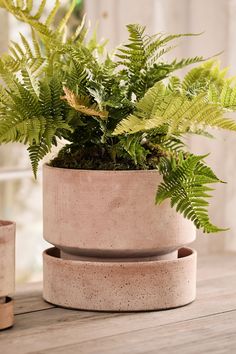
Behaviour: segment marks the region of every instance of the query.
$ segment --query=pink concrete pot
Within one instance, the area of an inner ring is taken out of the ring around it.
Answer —
[[[15,286],[15,223],[8,221],[0,221],[0,329],[4,329],[9,327],[13,325],[13,301],[7,296],[13,295]]]
[[[84,309],[112,311],[145,310],[159,309],[180,306],[193,301],[195,296],[196,280],[196,254],[192,251],[185,248],[178,252],[180,248],[195,240],[195,228],[191,222],[185,219],[172,208],[168,201],[159,206],[155,206],[155,194],[158,186],[161,182],[161,177],[157,171],[100,171],[76,170],[56,168],[45,165],[43,173],[43,202],[44,238],[57,248],[44,252],[44,298],[48,301],[61,306]]]
[[[43,183],[43,200],[44,238],[65,253],[80,256],[122,257],[159,256],[173,252],[173,257],[176,258],[177,253],[175,251],[184,245],[191,243],[195,238],[195,228],[191,222],[185,219],[172,208],[168,201],[159,206],[155,206],[155,196],[158,185],[161,181],[161,177],[157,171],[109,171],[77,170],[56,168],[45,165]]]
[[[114,260],[111,262],[105,259],[95,260],[91,258],[86,260],[64,260],[60,258],[59,250],[54,247],[44,252],[44,298],[49,302],[64,307],[81,309],[103,311],[136,311],[157,310],[178,307],[191,302],[195,299],[196,293],[196,252],[188,248],[183,248],[179,250],[178,258],[174,260],[136,260],[124,262]]]

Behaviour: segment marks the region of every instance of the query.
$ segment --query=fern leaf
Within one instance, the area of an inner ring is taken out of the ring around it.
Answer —
[[[26,53],[27,54],[29,58],[33,58],[34,56],[30,46],[24,35],[21,33],[20,32],[20,36],[25,49]]]
[[[46,27],[49,27],[53,21],[57,13],[60,6],[60,0],[55,0],[55,2],[54,6],[50,12],[45,22]]]
[[[159,34],[151,36],[147,36],[145,33],[145,27],[136,24],[132,24],[127,26],[129,33],[129,43],[118,49],[117,57],[121,59],[118,63],[125,67],[131,84],[130,87],[130,91],[134,93],[139,99],[143,96],[145,92],[157,82],[162,80],[167,77],[172,72],[191,64],[198,62],[203,61],[203,57],[199,57],[184,59],[180,61],[173,61],[172,63],[165,65],[159,61],[159,58],[174,48],[174,46],[167,46],[168,43],[182,37],[192,36],[196,34],[185,34],[167,35]]]
[[[25,87],[26,89],[30,91],[32,95],[36,95],[37,96],[39,91],[38,88],[38,83],[36,81],[34,76],[30,73],[29,69],[25,68],[21,70],[21,73]]]
[[[41,2],[38,8],[38,10],[34,17],[35,20],[39,20],[41,17],[45,8],[47,0],[41,0]]]
[[[5,65],[4,61],[1,58],[0,61],[0,77],[4,82],[9,89],[13,89],[13,90],[17,89],[17,85],[19,82],[18,78],[12,72],[8,72]]]
[[[41,144],[34,144],[28,147],[28,150],[31,163],[35,179],[37,178],[37,174],[39,162],[45,157],[50,150],[51,148],[51,146],[50,146],[42,139],[40,143]]]
[[[185,159],[177,164],[176,168],[172,168],[165,172],[163,176],[163,182],[159,185],[156,196],[156,203],[160,204],[163,201],[169,197],[171,200],[171,205],[176,207],[176,210],[181,213],[187,218],[194,222],[195,226],[198,228],[202,228],[204,232],[217,232],[225,230],[214,225],[210,222],[207,209],[208,205],[207,200],[210,196],[208,192],[212,189],[207,186],[208,184],[220,182],[211,169],[203,163],[204,156],[190,155]]]
[[[51,90],[48,82],[46,81],[41,81],[39,85],[39,102],[41,107],[42,113],[42,115],[48,118],[51,118],[53,114],[52,100],[51,97]]]
[[[39,117],[28,118],[22,119],[21,117],[14,115],[14,116],[9,114],[6,118],[1,121],[0,132],[0,143],[7,143],[12,141],[21,142],[25,144],[28,143],[32,144],[35,143],[39,143],[41,137],[44,133],[46,124],[46,119],[43,117],[37,118]]]
[[[31,27],[32,42],[33,44],[36,57],[40,57],[42,56],[41,51],[41,50],[38,40],[36,36],[35,30],[32,28]]]
[[[33,0],[26,0],[26,9],[25,10],[30,13],[32,11],[33,7]]]
[[[57,77],[52,77],[49,83],[49,85],[51,93],[51,105],[53,112],[53,116],[56,117],[62,117],[63,115],[64,104],[62,100],[61,101],[62,88],[62,84]]]
[[[70,38],[70,39],[72,42],[76,42],[78,41],[83,42],[84,39],[87,33],[87,28],[85,27],[86,15],[87,14],[85,14],[82,19],[81,23],[79,25],[76,29],[74,33]]]
[[[143,166],[145,163],[146,158],[149,153],[149,151],[144,148],[141,144],[142,137],[140,135],[137,135],[133,136],[129,136],[122,139],[121,139],[120,143],[121,143],[123,147],[133,159],[135,164]]]
[[[76,0],[72,0],[71,4],[66,14],[63,18],[59,24],[57,28],[57,32],[59,32],[59,33],[63,31],[74,10],[76,5]]]
[[[12,103],[12,99],[10,93],[6,91],[4,87],[1,84],[0,87],[0,105],[2,105],[6,107],[10,106]]]
[[[136,105],[136,112],[121,121],[115,129],[114,134],[115,135],[127,133],[132,134],[143,131],[160,128],[163,124],[168,126],[168,130],[169,134],[180,134],[199,129],[199,127],[209,127],[226,129],[236,131],[236,121],[229,119],[223,117],[224,111],[220,105],[209,102],[207,96],[203,93],[196,96],[191,100],[184,94],[172,92],[168,90],[164,91],[159,96],[159,86],[155,84],[146,94]]]
[[[17,7],[22,8],[24,5],[24,1],[22,0],[16,0],[16,3]]]
[[[106,111],[101,111],[95,106],[97,105],[89,105],[89,99],[86,97],[80,97],[75,94],[70,90],[64,86],[63,90],[64,89],[65,96],[62,97],[62,99],[66,100],[71,107],[80,112],[86,115],[98,117],[102,119],[106,120],[108,116],[108,112]]]
[[[18,90],[20,94],[20,96],[15,95],[11,95],[16,105],[16,109],[20,108],[21,105],[23,111],[28,113],[25,113],[29,116],[41,116],[41,108],[39,103],[38,98],[34,93],[31,93],[31,91],[20,84],[17,84]]]
[[[218,103],[224,108],[228,110],[235,111],[236,109],[236,87],[232,87],[230,82],[226,81],[222,86],[221,88],[218,87],[214,84],[210,85],[209,90],[209,100],[213,102]]]
[[[11,40],[12,45],[15,50],[21,58],[24,57],[24,53],[25,54],[23,50],[20,45],[16,42]]]
[[[205,92],[213,85],[218,89],[222,89],[223,86],[226,80],[226,76],[228,68],[221,70],[218,61],[214,60],[209,60],[203,64],[189,71],[184,78],[182,85],[183,90],[187,93],[190,97]]]
[[[186,58],[179,60],[181,61],[174,60],[170,65],[172,68],[172,70],[177,70],[185,68],[187,66],[201,62],[205,61],[204,57],[200,56],[196,56],[191,58]]]

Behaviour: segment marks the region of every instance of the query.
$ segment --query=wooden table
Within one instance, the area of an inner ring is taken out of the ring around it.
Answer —
[[[236,254],[230,253],[199,258],[198,265],[198,294],[195,302],[187,306],[176,309],[163,311],[140,313],[103,313],[69,310],[55,307],[42,301],[42,283],[36,283],[28,284],[17,291],[15,299],[15,306],[16,322],[14,328],[0,332],[0,354],[43,353],[67,354],[74,353],[114,354],[159,353],[189,354],[227,353],[232,354],[236,353]]]

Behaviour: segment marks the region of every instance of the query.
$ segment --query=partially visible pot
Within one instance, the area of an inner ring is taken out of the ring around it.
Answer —
[[[0,220],[0,329],[4,329],[12,326],[14,318],[13,313],[13,301],[10,296],[14,294],[15,286],[15,223],[10,221],[4,221]]]

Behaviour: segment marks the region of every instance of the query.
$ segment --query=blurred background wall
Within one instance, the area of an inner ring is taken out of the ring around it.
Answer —
[[[220,57],[223,65],[231,65],[230,72],[236,73],[236,43],[235,39],[236,27],[236,0],[95,0],[83,0],[83,9],[91,23],[93,28],[98,22],[98,37],[111,38],[108,45],[109,49],[113,49],[121,42],[127,40],[127,32],[124,26],[129,23],[139,23],[145,25],[150,33],[161,32],[175,33],[198,32],[204,32],[201,36],[189,38],[183,42],[173,51],[172,56],[180,56],[185,57],[199,55],[209,57],[224,50]],[[42,240],[41,185],[41,175],[37,182],[32,179],[28,158],[24,147],[16,145],[0,146],[0,218],[13,219],[17,221],[17,281],[36,280],[41,278],[41,253],[47,244]],[[189,144],[193,151],[199,153],[212,153],[208,159],[220,178],[226,180],[229,184],[218,187],[211,208],[211,216],[218,225],[230,227],[231,229],[223,234],[211,235],[204,235],[200,233],[195,246],[201,254],[205,254],[227,250],[236,251],[236,219],[234,215],[236,207],[236,161],[235,156],[236,136],[230,133],[216,132],[217,140],[210,141],[205,138],[189,138]],[[7,17],[5,13],[0,12],[0,54],[7,49],[9,39],[19,40],[17,34],[19,30],[27,35],[28,31],[27,27],[18,23],[11,17]],[[76,15],[74,21],[79,21],[81,9]],[[48,1],[48,7],[53,6],[53,1]],[[70,1],[64,1],[65,7]]]

